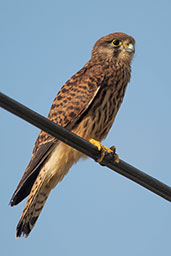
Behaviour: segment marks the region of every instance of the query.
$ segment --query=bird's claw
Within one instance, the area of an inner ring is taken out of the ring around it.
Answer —
[[[91,139],[88,141],[97,147],[100,152],[101,150],[101,155],[99,159],[96,160],[100,163],[103,161],[106,151],[108,154],[112,154],[115,158],[115,163],[119,163],[119,156],[115,153],[116,149],[115,146],[113,146],[109,148],[105,146],[103,146],[100,142],[93,139]]]

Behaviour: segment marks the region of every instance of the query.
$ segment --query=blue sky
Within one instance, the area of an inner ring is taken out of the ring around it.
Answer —
[[[156,1],[99,1],[46,1],[42,0],[28,1],[0,1],[0,29],[1,33],[0,48],[0,88],[2,92],[40,113],[47,116],[52,102],[56,94],[65,81],[82,67],[88,61],[94,42],[100,37],[109,33],[119,31],[125,32],[133,36],[136,40],[136,53],[132,65],[132,77],[123,103],[113,126],[108,136],[103,143],[107,146],[115,145],[120,158],[171,186],[170,153],[171,138],[170,133],[171,127],[170,102],[171,88],[170,70],[171,18],[170,14],[171,6],[170,0]],[[38,254],[43,256],[49,254],[62,255],[117,255],[122,256],[171,255],[170,239],[171,221],[170,222],[171,210],[170,203],[129,180],[104,167],[100,166],[90,159],[77,163],[59,185],[52,192],[33,230],[28,239],[15,239],[15,228],[23,209],[25,201],[16,207],[10,208],[8,203],[31,156],[32,149],[39,130],[31,125],[4,110],[0,110],[1,130],[1,145],[0,150],[1,160],[0,185],[1,201],[1,227],[0,232],[1,252],[4,256],[24,253],[25,256]]]

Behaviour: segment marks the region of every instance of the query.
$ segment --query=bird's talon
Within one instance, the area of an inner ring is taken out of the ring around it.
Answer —
[[[114,153],[116,152],[116,150],[115,146],[113,146],[109,148],[112,150],[113,155],[115,158],[115,163],[118,164],[119,162],[119,158],[118,154]]]
[[[115,153],[114,155],[115,159],[115,163],[118,164],[120,162],[118,154]]]
[[[91,139],[88,141],[97,147],[100,152],[101,150],[101,155],[99,159],[96,160],[100,163],[103,161],[105,154],[106,151],[109,155],[111,153],[113,154],[115,158],[115,162],[118,163],[119,163],[119,158],[117,154],[115,152],[116,149],[115,146],[113,146],[109,148],[105,146],[103,146],[100,142],[93,139]]]
[[[113,155],[115,158],[115,163],[119,164],[117,163],[119,163],[119,158],[118,154],[114,153],[116,152],[116,147],[115,146],[111,146],[110,148],[112,151]]]
[[[115,146],[111,146],[110,148],[114,153],[116,149]]]

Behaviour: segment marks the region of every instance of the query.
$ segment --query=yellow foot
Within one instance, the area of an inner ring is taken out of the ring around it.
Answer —
[[[100,164],[102,162],[105,155],[105,151],[106,152],[110,154],[111,153],[113,154],[115,158],[115,162],[118,163],[119,163],[119,157],[115,152],[115,146],[113,146],[109,148],[105,146],[103,146],[100,142],[93,139],[91,139],[88,141],[97,147],[100,152],[101,150],[101,155],[99,159],[97,160]]]

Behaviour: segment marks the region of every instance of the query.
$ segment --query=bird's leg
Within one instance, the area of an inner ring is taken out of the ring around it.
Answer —
[[[102,162],[105,155],[105,151],[106,152],[110,154],[111,153],[114,155],[115,159],[115,163],[119,163],[119,157],[115,152],[116,149],[115,146],[113,146],[109,148],[105,146],[103,146],[100,142],[93,139],[91,139],[88,141],[97,147],[100,152],[101,150],[101,154],[100,158],[97,160],[100,164]]]

